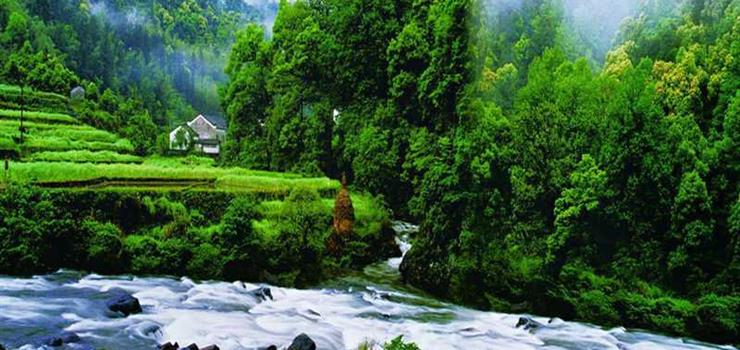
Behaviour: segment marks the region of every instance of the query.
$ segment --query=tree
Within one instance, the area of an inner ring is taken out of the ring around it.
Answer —
[[[254,198],[247,196],[241,196],[233,199],[222,218],[222,230],[212,239],[215,244],[227,253],[224,259],[224,277],[232,279],[239,279],[258,280],[261,276],[263,270],[266,266],[265,258],[262,248],[262,239],[253,229],[252,222],[260,217],[256,209],[257,203]]]
[[[713,239],[714,229],[714,224],[711,213],[711,203],[705,183],[696,171],[691,171],[683,175],[677,195],[674,200],[671,241],[675,243],[675,249],[669,254],[668,268],[672,275],[675,288],[680,289],[687,288],[686,282],[694,284],[698,280],[705,278],[704,274],[711,262],[707,251]]]
[[[132,116],[128,121],[122,132],[122,134],[132,142],[136,154],[141,155],[146,155],[150,154],[155,150],[156,140],[158,133],[158,129],[149,116],[145,113]]]
[[[615,252],[598,247],[614,238],[609,235],[609,226],[610,219],[606,210],[608,202],[613,194],[608,187],[606,172],[600,169],[589,154],[584,154],[575,171],[570,176],[570,187],[564,190],[555,205],[555,232],[547,237],[547,251],[546,262],[550,264],[556,272],[563,266],[570,255],[584,260],[591,265],[599,260],[608,261],[608,256]]]

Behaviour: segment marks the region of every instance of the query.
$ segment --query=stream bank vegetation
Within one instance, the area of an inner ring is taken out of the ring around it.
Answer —
[[[121,189],[44,189],[24,184],[9,184],[0,194],[0,272],[21,275],[45,273],[64,267],[105,274],[161,274],[206,279],[240,280],[269,283],[282,286],[309,286],[349,268],[357,268],[398,254],[387,211],[371,197],[357,195],[355,199],[358,203],[355,228],[340,260],[326,252],[325,243],[332,232],[331,228],[333,200],[323,198],[311,187],[294,186],[287,196],[272,193],[215,191],[201,189],[169,191],[131,188]]]
[[[396,214],[420,223],[421,228],[400,268],[406,282],[461,304],[504,312],[528,312],[613,326],[621,325],[722,343],[736,343],[740,337],[740,176],[740,45],[740,3],[735,0],[650,0],[626,4],[627,18],[603,26],[601,33],[581,24],[610,12],[604,2],[540,0],[505,1],[447,0],[423,1],[308,0],[282,3],[271,36],[255,25],[239,31],[226,71],[230,78],[222,100],[231,125],[223,162],[252,168],[347,176],[355,186],[380,195]]]
[[[297,285],[309,283],[334,266],[351,266],[386,254],[373,244],[388,245],[386,205],[397,215],[420,223],[420,230],[400,268],[406,282],[443,298],[482,309],[534,313],[607,325],[622,325],[720,343],[737,343],[740,338],[740,43],[739,0],[643,0],[613,10],[632,14],[620,21],[609,20],[597,31],[584,20],[613,13],[603,1],[517,0],[283,0],[271,32],[223,7],[175,6],[180,1],[111,2],[113,11],[94,12],[82,1],[0,1],[0,81],[0,154],[14,159],[3,193],[0,266],[4,269],[48,269],[60,266],[85,268],[110,256],[110,271],[158,272],[228,279],[240,276]],[[223,110],[230,124],[218,167],[196,158],[173,159],[150,156],[163,148],[162,129],[193,115],[194,110]],[[343,172],[355,188],[373,195],[352,195],[354,233],[340,258],[327,253],[326,238],[332,234],[332,207]],[[179,51],[190,64],[196,52],[225,53],[224,42],[233,43],[217,101],[212,73],[187,73],[188,64],[169,64]],[[111,18],[149,2],[145,12],[158,18],[121,32]],[[27,86],[28,144],[7,123],[20,122],[21,86]],[[76,84],[86,90],[83,100],[65,97]],[[201,95],[192,84],[194,74],[209,82]],[[167,55],[146,55],[147,47]],[[19,181],[39,186],[7,185]]]

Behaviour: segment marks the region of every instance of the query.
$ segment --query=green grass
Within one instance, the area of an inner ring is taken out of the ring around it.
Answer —
[[[39,162],[37,161],[48,162],[62,162],[85,163],[143,163],[143,158],[133,155],[116,153],[111,151],[100,151],[96,152],[84,150],[82,151],[48,152],[40,152],[31,154],[30,156],[24,157],[23,161]]]
[[[328,189],[336,189],[337,185],[336,181],[325,178],[285,178],[281,176],[266,176],[263,174],[254,174],[250,176],[236,175],[230,175],[226,174],[217,178],[216,183],[217,187],[234,189],[236,190],[266,192],[280,192],[289,191],[291,187],[286,187],[286,183],[292,186],[298,186],[318,191],[322,191]]]
[[[24,94],[28,94],[30,96],[42,96],[48,98],[52,98],[61,100],[66,101],[67,97],[63,95],[49,92],[44,92],[33,90],[29,88],[24,88]],[[0,84],[0,93],[5,94],[21,94],[21,87],[14,85]]]
[[[29,88],[24,88],[22,96],[20,87],[16,86],[0,84],[0,108],[33,110],[38,111],[59,111],[68,109],[68,99],[66,96],[54,93],[36,91]]]
[[[31,133],[33,136],[41,138],[64,138],[72,140],[114,143],[120,140],[118,136],[109,132],[95,129],[89,130],[71,129],[61,128],[59,129],[42,130],[40,131]]]
[[[0,151],[9,151],[18,152],[19,150],[18,146],[16,144],[13,140],[13,139],[6,136],[1,133],[0,134]]]
[[[321,191],[335,191],[339,186],[339,182],[326,178],[298,178],[281,173],[255,171],[239,168],[219,168],[207,166],[197,166],[175,165],[173,159],[165,160],[171,164],[167,166],[158,164],[162,159],[145,160],[143,164],[100,164],[78,163],[34,162],[11,162],[11,179],[17,181],[29,181],[43,183],[57,183],[87,181],[103,178],[125,180],[130,180],[135,187],[136,180],[162,180],[163,182],[175,180],[204,180],[215,181],[216,189],[237,192],[251,192],[269,194],[284,195],[297,186],[301,186]]]
[[[52,124],[41,121],[43,122],[24,121],[24,126],[27,130],[31,131],[38,130],[56,130],[62,128],[66,130],[100,130],[88,125],[82,124]],[[20,125],[18,120],[8,120],[0,119],[0,129],[11,129],[17,131]]]
[[[76,140],[60,137],[41,137],[30,135],[22,146],[24,150],[31,152],[56,151],[86,150],[89,151],[113,151],[125,153],[133,153],[133,146],[128,140],[120,139],[114,142],[108,142]]]
[[[26,129],[26,136],[29,138],[33,137],[38,138],[59,138],[80,141],[103,142],[114,143],[120,139],[117,135],[105,131],[92,128],[76,127],[67,129],[67,125],[56,125],[58,128],[50,128],[38,127],[44,124],[36,124],[29,126],[23,124]],[[4,123],[0,123],[0,134],[8,135],[19,136],[19,126],[16,122],[14,126]]]
[[[355,224],[354,229],[355,233],[362,237],[368,234],[377,234],[382,228],[383,223],[388,220],[388,213],[377,200],[366,194],[352,193],[351,196],[355,213]],[[254,228],[259,232],[268,237],[275,237],[280,231],[279,223],[281,213],[286,202],[279,200],[262,201],[257,209],[263,218],[253,223]],[[323,198],[322,201],[327,216],[332,216],[335,198]]]
[[[68,124],[79,124],[79,121],[73,117],[66,114],[42,112],[34,112],[24,111],[23,116],[25,121],[45,122],[49,123]],[[0,119],[11,120],[20,120],[21,111],[17,110],[4,109],[0,109]]]

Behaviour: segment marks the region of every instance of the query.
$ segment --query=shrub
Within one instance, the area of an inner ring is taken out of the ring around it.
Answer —
[[[192,257],[187,266],[187,274],[193,278],[200,279],[217,279],[223,274],[223,258],[221,250],[215,246],[209,243],[203,243],[195,248],[192,253]]]
[[[581,294],[575,301],[575,306],[576,312],[579,318],[595,322],[606,325],[615,325],[619,323],[619,315],[614,308],[609,297],[601,291],[597,290],[592,290]]]
[[[125,253],[130,260],[130,268],[133,273],[153,273],[157,272],[162,273],[161,269],[163,264],[160,252],[159,242],[152,237],[136,235],[132,235],[127,237],[124,242],[124,247]]]
[[[84,246],[80,231],[68,212],[61,210],[53,205],[48,194],[31,187],[12,185],[0,192],[0,273],[6,273],[16,275],[48,272],[48,270],[64,266],[80,266],[79,258],[83,256]]]
[[[239,279],[258,280],[265,265],[261,237],[256,234],[252,226],[252,221],[258,219],[258,214],[256,210],[257,202],[250,196],[236,197],[228,207],[222,219],[222,230],[214,237],[214,241],[224,254],[224,276],[229,279]]]
[[[396,338],[385,344],[384,343],[383,349],[386,350],[422,350],[414,343],[404,343],[402,335]]]
[[[300,266],[300,272],[297,277],[296,284],[301,285],[309,284],[318,280],[321,274],[320,267],[321,258],[324,248],[324,238],[329,228],[330,216],[326,214],[325,207],[317,191],[298,187],[292,190],[281,210],[280,217],[282,226],[279,240],[283,246],[283,257],[282,262],[295,266]]]
[[[95,272],[115,274],[113,273],[119,273],[124,271],[124,267],[121,261],[123,246],[121,239],[121,232],[119,228],[109,222],[104,224],[93,220],[85,220],[82,224],[82,229],[87,232],[88,239],[87,246],[87,266]]]
[[[737,343],[740,338],[740,321],[737,316],[740,315],[740,296],[720,296],[713,294],[709,294],[702,297],[698,302],[698,306],[696,310],[696,319],[692,326],[697,334],[701,337],[723,343]]]

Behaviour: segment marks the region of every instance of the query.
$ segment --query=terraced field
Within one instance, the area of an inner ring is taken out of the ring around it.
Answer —
[[[0,155],[24,161],[42,161],[84,163],[141,163],[141,158],[132,155],[133,147],[130,142],[112,133],[83,124],[67,112],[69,103],[64,96],[43,92],[25,91],[22,101],[19,88],[0,84]],[[28,110],[20,111],[21,104]]]
[[[241,168],[223,168],[215,166],[213,159],[195,156],[174,158],[158,157],[145,158],[134,155],[131,143],[115,134],[83,124],[68,112],[66,97],[55,94],[26,91],[24,100],[31,111],[23,111],[23,137],[21,141],[21,111],[13,107],[19,100],[20,88],[0,84],[0,110],[0,156],[10,158],[10,170],[3,178],[13,182],[30,182],[42,187],[65,189],[99,189],[145,191],[170,191],[186,189],[213,190],[243,193],[247,192],[276,197],[286,196],[295,186],[315,190],[327,198],[332,197],[339,186],[339,182],[324,178],[306,178],[293,174],[249,170]]]

